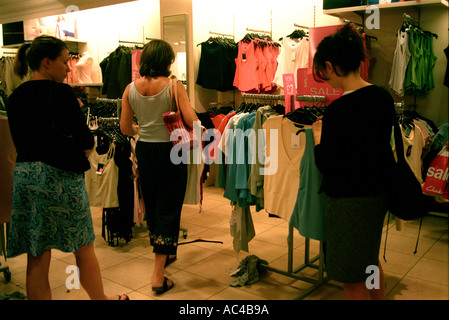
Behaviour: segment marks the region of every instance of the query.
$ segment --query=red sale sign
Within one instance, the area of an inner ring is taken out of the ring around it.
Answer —
[[[286,114],[300,107],[300,106],[299,102],[292,98],[292,96],[296,96],[296,92],[297,94],[294,78],[294,74],[292,73],[286,73],[288,74],[283,74],[284,95],[285,101],[285,110]],[[293,109],[292,105],[292,100],[295,106]]]
[[[328,105],[332,102],[343,95],[343,89],[335,89],[330,85],[325,82],[319,82],[315,81],[313,75],[308,73],[308,68],[297,69],[297,95],[303,95],[326,96],[326,104]]]

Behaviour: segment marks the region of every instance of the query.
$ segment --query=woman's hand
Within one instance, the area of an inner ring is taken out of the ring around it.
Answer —
[[[138,134],[139,130],[139,125],[135,124],[132,124],[132,129],[134,134],[132,135],[134,136]]]
[[[322,124],[322,117],[319,117],[316,121],[316,122],[312,124],[312,129],[315,145],[316,145],[320,144],[321,140]]]

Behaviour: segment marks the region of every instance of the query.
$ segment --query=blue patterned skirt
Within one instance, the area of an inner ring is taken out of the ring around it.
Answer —
[[[7,257],[13,257],[25,253],[35,256],[41,256],[46,250],[57,249],[66,252],[75,252],[81,247],[92,243],[95,238],[87,192],[83,175],[59,169],[40,162],[21,162],[16,164],[13,172],[12,195],[12,209],[10,227],[7,244]]]

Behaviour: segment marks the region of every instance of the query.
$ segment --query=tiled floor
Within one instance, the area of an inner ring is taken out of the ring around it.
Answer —
[[[249,244],[249,253],[244,252],[236,253],[233,249],[233,239],[230,235],[229,224],[231,209],[228,201],[222,195],[222,190],[214,187],[205,187],[203,213],[198,213],[198,206],[185,206],[182,215],[182,227],[189,229],[186,241],[198,239],[222,241],[223,244],[216,243],[196,242],[179,246],[178,259],[166,269],[166,275],[175,281],[175,287],[164,295],[156,296],[152,293],[151,286],[154,258],[145,227],[134,227],[135,235],[133,240],[126,245],[123,239],[117,247],[110,247],[101,236],[101,211],[94,207],[92,211],[97,238],[95,243],[97,256],[101,267],[106,294],[125,293],[135,300],[270,300],[287,300],[294,299],[305,292],[311,285],[306,282],[298,280],[270,271],[265,271],[257,283],[241,287],[232,287],[228,284],[237,278],[229,276],[237,267],[239,262],[249,254],[253,254],[269,262],[270,266],[287,271],[287,241],[288,225],[284,220],[272,218],[261,212],[252,215],[257,235]],[[424,219],[417,253],[413,255],[418,229],[418,222],[406,222],[401,231],[396,230],[395,224],[390,224],[386,255],[387,262],[382,261],[387,283],[387,299],[394,300],[449,299],[448,272],[448,218],[429,216]],[[50,279],[53,299],[67,300],[84,299],[89,298],[84,290],[67,290],[65,283],[68,276],[66,267],[75,263],[73,255],[53,250],[50,271]],[[26,255],[6,260],[1,257],[2,266],[8,265],[13,277],[6,285],[3,274],[0,274],[0,293],[19,291],[25,293],[26,263]],[[329,300],[344,299],[341,284],[331,281],[320,287],[305,299]],[[293,260],[294,267],[301,264],[304,258],[304,240],[295,230]],[[317,270],[308,268],[299,274],[316,278]],[[312,257],[318,253],[319,243],[311,240]],[[381,256],[383,252],[385,236],[384,232]]]

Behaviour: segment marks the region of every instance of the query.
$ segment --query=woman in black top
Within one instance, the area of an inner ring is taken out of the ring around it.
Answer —
[[[313,68],[314,76],[317,81],[325,81],[334,87],[343,89],[344,95],[329,105],[324,116],[313,125],[315,148],[316,164],[323,174],[322,191],[326,193],[325,248],[326,270],[330,278],[343,283],[346,299],[385,299],[383,272],[378,258],[383,224],[387,209],[384,192],[389,176],[389,171],[394,160],[390,142],[393,123],[395,118],[394,101],[386,89],[369,83],[362,79],[359,72],[361,62],[365,60],[365,53],[362,37],[350,26],[344,26],[334,34],[326,38],[319,44],[314,59]]]
[[[39,36],[30,44],[25,44],[19,49],[15,63],[15,71],[20,76],[25,75],[30,67],[33,72],[32,78],[17,88],[10,97],[7,109],[8,119],[12,136],[17,152],[17,161],[13,172],[11,220],[7,252],[8,258],[27,253],[27,274],[26,285],[28,299],[51,299],[51,291],[48,276],[52,248],[67,252],[74,252],[80,276],[79,281],[72,272],[72,285],[80,283],[92,299],[127,299],[126,295],[120,296],[108,296],[104,294],[101,276],[93,245],[95,238],[87,193],[82,173],[90,168],[87,157],[94,145],[93,137],[83,118],[78,101],[70,87],[62,83],[70,69],[67,64],[70,55],[64,41],[48,36]]]

